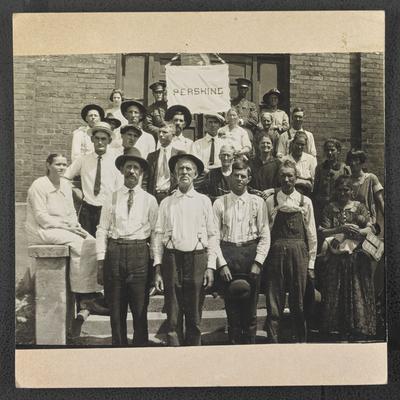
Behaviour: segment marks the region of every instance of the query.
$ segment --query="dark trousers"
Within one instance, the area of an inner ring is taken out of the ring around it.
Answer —
[[[308,260],[308,251],[304,240],[294,239],[281,239],[273,243],[267,258],[265,268],[267,269],[266,278],[266,299],[267,311],[266,328],[268,337],[270,341],[275,343],[279,342],[281,337],[280,324],[283,314],[285,305],[286,293],[289,292],[289,306],[292,319],[292,331],[295,335],[298,342],[306,342],[306,325],[304,311],[304,300],[307,278]]]
[[[108,244],[104,268],[105,288],[105,293],[109,304],[112,335],[112,345],[128,345],[127,332],[127,321],[126,323],[128,304],[132,313],[134,334],[133,341],[133,346],[145,346],[148,342],[148,333],[147,312],[149,301],[149,249],[146,241],[120,241],[110,239]]]
[[[83,200],[81,207],[79,215],[79,222],[83,228],[88,232],[94,237],[96,237],[97,224],[99,224],[102,206],[94,206],[87,203]]]
[[[178,346],[183,344],[191,346],[196,346],[201,345],[201,333],[200,329],[201,313],[204,297],[203,281],[205,272],[207,265],[207,254],[206,249],[189,252],[183,252],[176,250],[165,249],[161,271],[164,283],[165,301],[165,307],[167,315],[167,338],[169,346]],[[185,323],[185,330],[183,326],[183,319]]]
[[[228,323],[228,331],[229,339],[231,344],[240,344],[255,343],[257,327],[257,306],[259,291],[260,279],[250,279],[250,271],[256,255],[257,243],[237,247],[229,245],[225,245],[221,241],[221,250],[231,272],[233,279],[239,278],[247,280],[250,284],[251,290],[248,298],[241,299],[237,299],[231,296],[229,289],[229,283],[224,283],[224,294],[225,306]]]

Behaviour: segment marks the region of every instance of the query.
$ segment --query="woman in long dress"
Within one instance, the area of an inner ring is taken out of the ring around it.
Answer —
[[[81,300],[91,296],[96,292],[100,292],[102,288],[97,282],[96,242],[94,238],[80,226],[73,203],[71,185],[68,180],[62,178],[67,166],[67,158],[60,154],[50,154],[46,161],[47,174],[35,180],[28,190],[27,205],[27,217],[26,226],[29,245],[41,245],[45,244],[66,245],[70,246],[70,278],[71,290],[78,295]]]
[[[319,229],[325,240],[322,246],[319,274],[320,287],[322,299],[321,308],[321,320],[320,333],[328,335],[335,333],[343,340],[356,340],[372,338],[376,333],[376,317],[373,268],[370,256],[362,250],[362,243],[366,235],[374,229],[370,215],[365,205],[353,199],[352,177],[341,176],[336,180],[334,199],[323,210]]]

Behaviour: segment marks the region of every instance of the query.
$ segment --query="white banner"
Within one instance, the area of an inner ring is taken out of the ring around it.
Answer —
[[[208,113],[223,112],[227,111],[230,107],[229,73],[227,64],[220,64],[216,65],[194,66],[166,66],[167,97],[168,107],[178,104],[186,106],[192,113]]]

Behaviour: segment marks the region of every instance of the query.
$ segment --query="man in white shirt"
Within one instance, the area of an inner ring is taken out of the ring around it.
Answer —
[[[92,143],[90,130],[95,124],[103,119],[105,114],[103,108],[95,104],[90,104],[83,107],[81,111],[81,117],[87,124],[86,126],[82,126],[77,129],[73,132],[72,144],[71,149],[71,162],[75,161],[80,156],[91,153],[94,151],[93,143]]]
[[[105,122],[98,122],[90,131],[94,148],[94,152],[83,156],[75,160],[66,170],[64,177],[71,180],[75,177],[79,175],[81,176],[83,199],[79,215],[79,221],[82,227],[93,236],[95,236],[97,227],[99,220],[102,206],[107,196],[121,186],[122,182],[122,176],[116,168],[114,164],[115,156],[114,152],[107,151],[108,146],[111,141],[112,130],[109,124]]]
[[[266,328],[269,341],[276,344],[281,341],[280,324],[285,306],[285,293],[289,291],[289,305],[293,326],[292,333],[295,337],[297,342],[306,342],[306,325],[304,313],[304,300],[308,272],[312,278],[317,249],[317,239],[312,200],[295,190],[297,174],[296,164],[289,160],[284,160],[281,165],[280,172],[281,188],[266,200],[268,212],[268,218],[271,231],[271,247],[265,264],[266,272],[266,295],[267,313]]]
[[[219,168],[221,165],[218,155],[223,142],[218,136],[218,131],[220,127],[224,124],[225,119],[221,115],[217,114],[205,114],[206,126],[206,133],[204,137],[197,140],[193,143],[192,148],[190,152],[200,159],[201,159],[205,167],[205,171],[207,172],[212,169]]]
[[[172,346],[187,345],[201,345],[201,333],[200,329],[201,315],[201,305],[205,290],[212,287],[214,279],[214,271],[216,267],[216,241],[217,233],[210,199],[206,196],[195,191],[193,187],[193,181],[204,169],[203,163],[196,157],[190,154],[180,154],[172,157],[169,161],[170,172],[176,175],[178,183],[178,190],[161,202],[155,232],[155,238],[153,246],[155,273],[155,286],[158,291],[165,290],[165,307],[167,315],[167,336],[168,344]],[[183,317],[185,321],[185,332],[183,332]]]
[[[160,148],[154,152],[150,153],[147,158],[149,166],[146,172],[142,187],[156,197],[158,204],[174,190],[177,186],[176,176],[170,173],[168,163],[171,157],[177,154],[183,153],[183,152],[174,148],[172,143],[175,130],[174,124],[170,123],[164,123],[164,126],[159,127],[158,136],[159,134],[158,140],[160,144]]]
[[[141,175],[149,167],[136,148],[131,148],[127,153],[118,157],[115,161],[115,165],[124,177],[124,185],[107,198],[102,209],[100,221],[96,236],[96,245],[98,264],[98,279],[100,284],[104,284],[106,297],[109,303],[113,345],[128,345],[126,320],[128,304],[132,313],[134,333],[133,346],[144,346],[148,344],[147,308],[149,301],[149,263],[150,255],[148,243],[153,235],[157,218],[158,207],[155,198],[140,187]]]
[[[175,135],[173,139],[173,145],[175,149],[190,153],[193,144],[193,140],[187,138],[183,135],[183,131],[185,128],[190,126],[192,120],[192,116],[189,109],[187,107],[180,105],[175,105],[168,108],[165,114],[165,121],[172,122],[175,126]]]
[[[295,135],[292,141],[291,148],[291,153],[283,158],[282,160],[289,160],[295,163],[298,172],[296,184],[296,189],[300,191],[305,195],[310,196],[312,191],[314,182],[315,174],[315,170],[317,165],[317,161],[315,157],[311,155],[304,152],[305,147],[306,148],[308,139],[306,133],[302,131],[298,131]]]
[[[305,149],[304,147],[304,152],[313,156],[316,157],[317,154],[313,135],[312,133],[303,129],[304,111],[301,107],[297,107],[293,109],[292,116],[292,126],[285,132],[279,137],[279,141],[278,145],[277,154],[280,157],[282,157],[290,154],[290,149],[291,143],[293,139],[297,132],[304,132],[307,137],[307,141]]]
[[[226,313],[227,314],[229,339],[231,344],[246,344],[255,343],[257,324],[257,305],[260,281],[260,273],[268,252],[270,244],[270,236],[267,211],[265,203],[260,197],[248,193],[247,186],[251,179],[251,170],[244,161],[240,160],[232,164],[231,187],[232,192],[217,199],[214,203],[213,208],[219,233],[220,245],[217,249],[218,259],[218,271],[222,281]]]
[[[154,139],[152,135],[148,133],[143,130],[141,125],[144,118],[146,114],[146,110],[144,106],[140,103],[136,101],[132,100],[124,100],[121,104],[121,111],[124,117],[128,120],[128,124],[133,125],[141,129],[142,133],[141,137],[136,142],[135,146],[140,152],[142,157],[146,158],[148,154],[156,150],[156,144]]]

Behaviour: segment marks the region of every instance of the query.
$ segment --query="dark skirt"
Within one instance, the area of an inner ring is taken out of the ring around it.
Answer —
[[[372,336],[376,334],[376,314],[373,273],[373,269],[370,258],[363,251],[357,251],[352,254],[333,254],[329,253],[326,260],[320,268],[321,290],[322,299],[321,332],[326,333],[339,332],[339,334]]]

